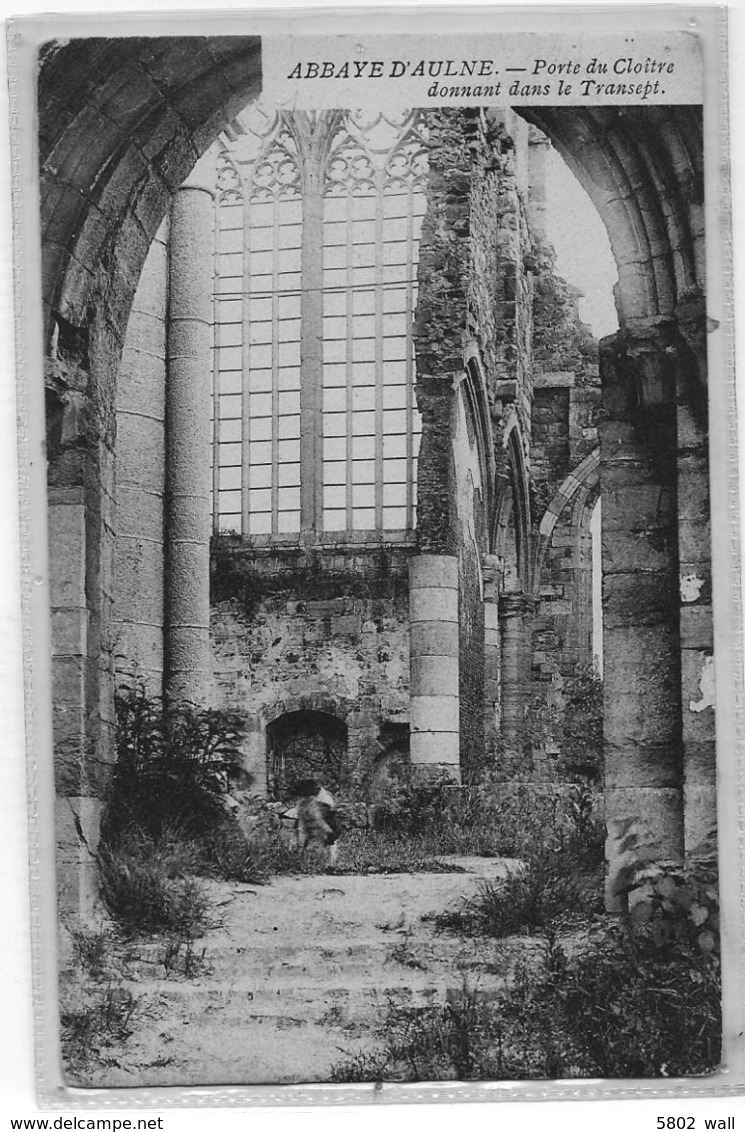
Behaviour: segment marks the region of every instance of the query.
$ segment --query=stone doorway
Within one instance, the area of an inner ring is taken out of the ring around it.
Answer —
[[[267,726],[267,785],[269,797],[283,801],[294,796],[296,784],[302,779],[315,778],[333,793],[342,791],[347,775],[347,726],[328,712],[309,710],[299,710],[282,715]]]

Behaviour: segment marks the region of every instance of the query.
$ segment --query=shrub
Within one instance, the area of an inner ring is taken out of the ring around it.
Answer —
[[[626,924],[598,926],[575,956],[567,956],[552,933],[548,933],[538,966],[523,958],[506,987],[490,999],[467,988],[444,1004],[404,1008],[390,1002],[379,1034],[380,1048],[335,1066],[333,1081],[519,1080],[564,1077],[656,1077],[697,1075],[715,1070],[720,1057],[720,985],[718,963],[711,957],[680,943],[661,949],[653,939]]]
[[[662,945],[654,934],[621,923],[602,928],[590,948],[568,964],[563,978],[548,988],[589,1073],[607,1077],[685,1076],[710,1072],[718,1065],[721,1047],[720,1018],[721,986],[718,957],[678,939]]]
[[[182,704],[166,709],[159,699],[147,696],[141,687],[121,691],[115,698],[117,759],[104,824],[104,840],[111,845],[131,826],[156,839],[164,829],[178,827],[186,837],[198,836],[213,827],[223,816],[222,798],[228,775],[239,766],[239,746],[244,734],[244,719],[239,713]]]
[[[675,941],[705,953],[719,953],[719,914],[718,865],[716,851],[716,835],[714,831],[690,855],[684,864],[667,860],[658,860],[643,849],[635,848],[633,868],[628,872],[625,895],[629,904],[632,923],[646,929],[647,934],[661,946]],[[632,832],[623,844],[634,847],[637,839]]]
[[[157,842],[142,834],[130,832],[126,838],[120,838],[115,847],[104,844],[99,852],[99,871],[101,896],[112,914],[126,931],[152,933],[166,931],[188,938],[201,934],[207,925],[208,900],[201,886],[192,878],[183,875],[193,870],[197,852],[193,845],[177,836],[163,837]]]

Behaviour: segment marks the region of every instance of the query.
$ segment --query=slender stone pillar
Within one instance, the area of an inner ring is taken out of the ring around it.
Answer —
[[[501,629],[502,737],[507,744],[517,744],[525,718],[525,711],[529,694],[527,662],[530,652],[530,642],[527,618],[532,611],[532,601],[521,592],[501,594],[499,601],[499,618]]]
[[[492,556],[486,555],[483,569],[484,583],[484,734],[487,757],[493,757],[500,728],[501,706],[501,643],[498,600],[499,574],[498,559]]]
[[[600,429],[603,561],[604,730],[608,874],[607,905],[612,912],[625,908],[624,879],[638,858],[649,853],[680,860],[683,850],[683,785],[678,560],[675,380],[660,328],[652,327],[645,339],[621,334],[600,343],[604,417]]]
[[[210,677],[209,610],[210,473],[209,465],[212,340],[212,310],[214,215],[209,169],[198,167],[177,193],[172,207],[169,273],[169,311],[166,412],[166,587],[165,694],[168,701],[204,702]]]
[[[410,736],[411,760],[415,775],[422,779],[446,777],[455,782],[460,782],[459,727],[459,659],[458,562],[455,557],[440,555],[421,555],[410,561],[410,709],[411,713]]]
[[[146,259],[127,328],[117,392],[117,451],[116,474],[117,526],[113,619],[117,681],[140,680],[149,694],[162,694],[163,676],[164,513],[165,469],[165,403],[168,267],[168,227],[165,221],[155,238]]]

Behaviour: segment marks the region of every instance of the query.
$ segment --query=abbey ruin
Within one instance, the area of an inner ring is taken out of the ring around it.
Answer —
[[[602,650],[604,783],[610,894],[629,828],[667,857],[683,858],[712,830],[716,815],[705,332],[702,121],[699,107],[446,108],[371,115],[344,111],[270,113],[262,107],[259,39],[74,40],[49,46],[40,64],[39,90],[58,842],[62,908],[85,913],[95,886],[90,864],[113,758],[113,701],[116,685],[136,678],[154,694],[243,711],[249,723],[243,758],[257,790],[278,798],[300,763],[352,799],[367,802],[402,765],[417,779],[468,785],[505,769],[539,783],[551,775],[550,723],[562,714],[564,686]],[[579,319],[576,291],[557,276],[544,218],[548,145],[560,152],[605,222],[618,270],[618,333],[597,343]]]

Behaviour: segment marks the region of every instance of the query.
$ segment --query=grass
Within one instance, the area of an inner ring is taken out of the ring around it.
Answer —
[[[203,888],[190,873],[194,871],[196,854],[192,843],[173,836],[155,841],[143,835],[132,834],[113,848],[104,844],[99,853],[100,892],[106,905],[121,927],[129,933],[146,933],[168,932],[184,938],[193,938],[204,933],[209,925],[209,902]]]

